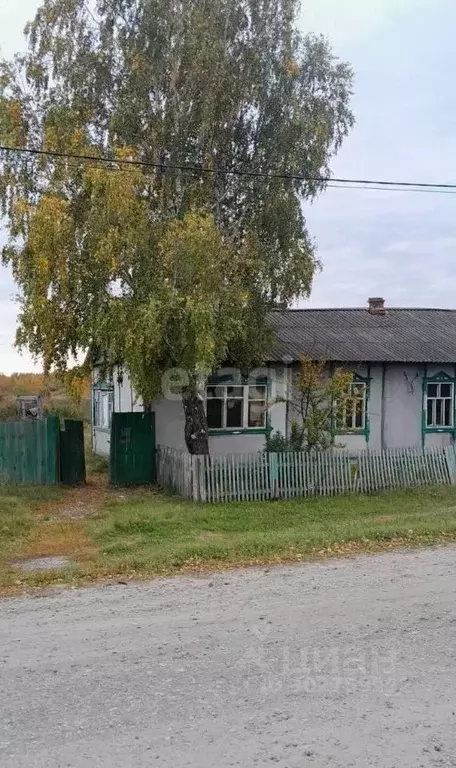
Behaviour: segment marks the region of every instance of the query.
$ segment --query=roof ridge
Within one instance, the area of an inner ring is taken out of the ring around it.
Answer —
[[[271,312],[284,313],[307,312],[339,312],[343,311],[352,312],[356,311],[369,313],[368,307],[291,307],[293,308],[281,309],[272,309]],[[428,307],[386,307],[386,312],[397,311],[444,312],[456,312],[456,308]]]

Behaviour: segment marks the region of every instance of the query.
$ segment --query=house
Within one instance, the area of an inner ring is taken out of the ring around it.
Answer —
[[[329,367],[341,366],[353,372],[353,406],[336,440],[348,449],[410,447],[447,445],[454,442],[456,431],[455,403],[456,363],[456,310],[387,308],[383,299],[370,299],[367,308],[344,309],[301,309],[271,312],[270,323],[275,332],[275,341],[266,364],[243,378],[239,372],[232,369],[222,369],[209,379],[206,391],[206,403],[211,454],[259,452],[264,447],[267,431],[288,433],[293,416],[287,403],[301,356],[326,360]],[[110,421],[112,412],[143,411],[143,406],[134,393],[127,372],[115,371],[112,383],[100,382],[95,369],[93,392],[93,450],[100,455],[109,455]],[[163,396],[154,403],[157,443],[177,448],[185,448],[183,410],[181,400],[164,381]]]

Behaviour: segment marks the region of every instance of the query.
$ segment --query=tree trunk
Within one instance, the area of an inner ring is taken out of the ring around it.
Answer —
[[[185,417],[185,440],[189,453],[193,455],[205,455],[209,454],[209,449],[207,420],[204,405],[204,401],[201,395],[194,391],[187,390],[182,396],[183,405]]]

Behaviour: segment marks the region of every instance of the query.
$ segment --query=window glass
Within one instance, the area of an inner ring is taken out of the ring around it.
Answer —
[[[235,385],[231,383],[224,383],[215,385],[211,384],[207,387],[206,396],[206,404],[208,424],[209,429],[247,429],[264,428],[266,424],[267,400],[267,385]]]
[[[261,401],[249,401],[249,409],[248,426],[252,428],[262,428],[265,426],[266,412],[266,403]]]
[[[241,428],[243,425],[243,399],[228,399],[227,401],[226,424],[227,428]]]
[[[447,398],[451,397],[451,391],[452,385],[449,383],[442,383],[440,386],[440,396],[443,398]]]
[[[451,399],[446,399],[445,402],[445,406],[444,421],[445,425],[451,425],[452,423],[452,408],[453,404]]]
[[[443,425],[443,421],[442,414],[443,412],[442,407],[442,403],[443,405],[442,399],[438,398],[435,402],[436,409],[435,412],[435,423],[438,427]]]
[[[356,400],[355,407],[355,429],[363,429],[364,407],[364,399]]]
[[[447,382],[439,383],[435,382],[427,383],[427,388],[426,393],[427,397],[426,408],[426,426],[429,428],[435,427],[437,428],[453,426],[454,392],[454,384]]]
[[[227,397],[230,398],[243,398],[244,393],[244,389],[241,385],[240,387],[228,387],[227,390]]]
[[[208,427],[211,429],[219,429],[223,427],[223,422],[222,418],[223,410],[223,399],[217,399],[213,398],[207,400],[207,415]]]
[[[266,386],[249,386],[249,400],[266,400]]]
[[[349,394],[348,401],[344,402],[337,409],[337,414],[336,419],[342,423],[345,430],[359,430],[364,429],[366,421],[367,385],[365,382],[353,382],[350,386],[348,394]]]

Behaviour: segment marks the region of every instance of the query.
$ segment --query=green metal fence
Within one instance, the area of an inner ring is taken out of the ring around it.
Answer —
[[[70,485],[77,485],[85,482],[85,468],[83,430],[83,422],[65,421],[65,429],[61,432],[59,417],[49,417],[44,421],[24,421],[0,423],[0,485],[43,485],[48,484],[55,485],[61,482]]]

